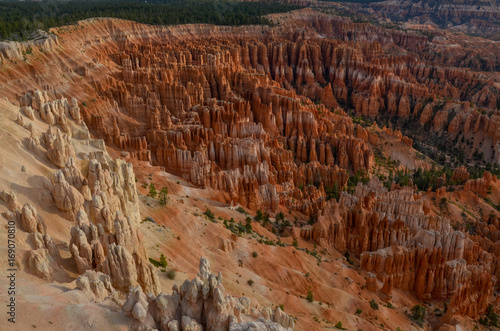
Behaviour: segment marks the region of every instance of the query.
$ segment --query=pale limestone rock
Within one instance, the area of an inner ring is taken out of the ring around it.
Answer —
[[[71,98],[71,103],[69,107],[69,112],[73,120],[78,124],[82,123],[81,122],[80,108],[79,108],[77,100],[75,98]]]
[[[140,287],[133,287],[129,292],[126,300],[123,306],[122,310],[127,313],[131,314],[137,320],[142,322],[146,318],[148,311],[149,304],[146,295],[142,291]]]
[[[35,120],[35,111],[30,107],[32,106],[24,106],[20,108],[21,113],[22,113],[28,118],[32,120]]]
[[[28,236],[28,242],[30,242],[34,250],[41,249],[47,249],[50,255],[54,258],[60,258],[60,255],[59,250],[54,242],[50,236],[46,234],[36,233],[30,233]]]
[[[32,233],[46,233],[46,228],[45,222],[43,219],[38,213],[35,207],[28,203],[23,206],[21,214],[21,225],[23,229],[27,232]]]
[[[47,156],[52,163],[61,168],[63,168],[68,161],[69,157],[76,157],[74,149],[70,141],[69,136],[61,132],[61,130],[57,129],[54,137],[50,136],[47,140]]]
[[[105,299],[116,294],[115,290],[112,286],[109,276],[102,273],[88,270],[77,278],[76,283],[77,287],[86,294],[86,296],[96,303],[101,302]]]
[[[173,320],[169,322],[168,321],[167,328],[164,330],[171,331],[180,331],[180,329],[179,322],[177,320]]]
[[[182,319],[182,330],[185,331],[203,331],[203,327],[195,320],[190,318],[187,316],[183,316]]]
[[[134,259],[128,250],[121,246],[114,244],[108,245],[108,251],[106,260],[103,265],[103,272],[111,276],[113,287],[122,290],[127,289],[131,286],[137,286],[138,284],[137,279],[138,277],[136,265]]]
[[[151,294],[148,299],[139,287],[133,288],[127,297],[127,301],[123,307],[124,312],[134,315],[134,309],[138,303],[141,306],[136,308],[136,321],[146,321],[151,316],[159,330],[179,330],[180,325],[182,330],[211,330],[216,331],[239,330],[279,330],[288,331],[293,330],[294,320],[278,308],[273,312],[270,308],[264,309],[261,315],[254,307],[252,315],[250,315],[250,300],[244,297],[237,299],[225,294],[221,275],[216,276],[210,272],[209,261],[203,258],[200,261],[198,274],[192,281],[186,280],[179,289],[175,284],[170,295],[161,293],[154,298]],[[268,316],[267,320],[263,318],[257,321],[255,320],[263,315]],[[143,322],[140,327],[152,324]],[[144,314],[145,309],[149,314]]]
[[[73,186],[72,186],[67,182],[63,171],[55,171],[54,187],[52,193],[54,200],[58,209],[62,211],[74,211],[80,209],[84,202],[84,198],[82,194]]]
[[[25,127],[25,124],[24,117],[23,117],[20,115],[18,115],[15,121],[16,123],[22,127]]]
[[[51,269],[51,264],[53,261],[47,249],[39,249],[35,250],[29,251],[27,261],[28,268],[30,272],[41,278],[48,280],[50,279],[53,273]]]
[[[40,139],[33,127],[34,126],[29,126],[30,136],[28,139],[28,141],[27,146],[29,150],[36,153],[37,152],[41,150],[42,148],[40,144]]]
[[[17,213],[21,213],[21,204],[20,204],[14,191],[9,192],[3,191],[0,193],[0,197],[8,206],[10,211]]]
[[[79,274],[83,274],[86,270],[91,270],[91,265],[90,265],[88,260],[83,258],[79,255],[79,252],[77,247],[75,244],[71,244],[70,247],[70,251],[76,263]]]
[[[76,165],[76,163],[75,158],[71,157],[70,157],[64,168],[60,170],[63,173],[64,177],[68,183],[77,189],[81,191],[82,188],[86,179]]]

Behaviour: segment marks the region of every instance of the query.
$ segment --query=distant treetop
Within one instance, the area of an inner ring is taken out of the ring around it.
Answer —
[[[219,25],[237,25],[262,24],[269,25],[273,23],[263,16],[272,13],[287,12],[301,7],[277,2],[243,2],[227,0],[121,0],[95,0],[85,1],[81,0],[69,1],[50,0],[40,1],[0,1],[0,39],[26,40],[34,30],[41,29],[47,31],[51,28],[75,23],[80,20],[96,17],[106,17],[126,19],[142,23],[157,25],[170,25],[194,23],[203,23]]]

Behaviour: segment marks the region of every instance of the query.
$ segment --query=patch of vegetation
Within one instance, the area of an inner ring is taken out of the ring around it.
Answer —
[[[358,308],[359,309],[357,309],[355,314],[360,315],[362,312],[362,310]]]
[[[165,268],[168,264],[164,255],[165,254],[161,254],[160,256],[160,260],[158,261],[152,258],[149,258],[150,263],[154,265],[156,267],[161,267]]]
[[[176,271],[175,269],[169,269],[167,272],[167,276],[170,280],[174,280],[176,277],[177,272]]]
[[[370,307],[375,310],[379,310],[379,306],[377,302],[374,302],[376,301],[372,299],[369,303],[370,303]]]
[[[258,254],[255,250],[253,253],[252,251],[252,256],[255,258],[259,257],[258,256]]]
[[[149,186],[149,191],[148,196],[152,198],[156,198],[157,194],[157,191],[154,184],[152,182]]]
[[[310,289],[307,293],[306,299],[307,301],[312,303],[314,300],[313,293]]]
[[[244,225],[240,223],[242,222],[236,223],[235,221],[232,217],[229,221],[224,219],[223,223],[225,227],[235,234],[239,235],[240,236],[245,233],[249,234],[253,232],[253,229],[251,225],[251,219],[249,218],[246,219],[246,224]]]
[[[423,324],[425,320],[426,314],[426,310],[423,306],[419,305],[415,305],[411,310],[411,316],[415,321],[415,322],[421,326],[423,326]]]
[[[244,208],[240,206],[235,210],[243,214],[248,215],[248,214]]]
[[[354,263],[350,256],[349,252],[347,251],[346,250],[345,254],[344,254],[346,259],[349,264],[354,265]]]
[[[344,327],[343,329],[342,322],[340,321],[335,324],[335,328],[342,330],[346,330]]]
[[[327,200],[334,199],[337,201],[338,201],[340,197],[340,193],[339,186],[338,182],[334,182],[333,187],[331,188],[327,186],[325,187],[325,191],[327,196],[326,198]]]
[[[246,233],[252,233],[253,231],[253,229],[251,223],[252,222],[251,218],[247,217],[246,220],[245,227]]]
[[[249,279],[247,282],[248,285],[251,286],[255,283],[254,282],[252,279]]]
[[[348,179],[347,184],[346,191],[351,194],[354,192],[354,188],[357,186],[358,182],[360,182],[364,185],[368,183],[369,179],[368,173],[367,172],[363,170],[359,170],[359,171]]]
[[[264,215],[262,211],[260,209],[256,211],[256,216],[254,217],[255,221],[259,222],[263,220]]]
[[[215,216],[211,210],[207,208],[207,210],[203,213],[209,220],[213,221],[215,220]]]
[[[158,196],[160,204],[162,205],[166,205],[169,200],[168,194],[169,192],[168,188],[164,187],[162,187],[160,191]]]
[[[219,25],[240,25],[257,24],[272,25],[271,21],[263,16],[272,13],[285,12],[301,8],[300,6],[285,4],[278,1],[268,2],[244,2],[224,0],[151,0],[147,1],[121,0],[88,0],[62,1],[49,0],[45,1],[0,1],[0,39],[26,40],[30,38],[31,32],[37,29],[42,29],[46,31],[54,27],[73,24],[80,20],[97,17],[106,17],[126,19],[142,23],[157,25],[168,25],[194,23],[205,23]]]
[[[494,312],[494,309],[492,304],[490,304],[487,308],[485,315],[479,318],[479,322],[483,325],[487,326],[500,327],[499,322],[499,315]]]

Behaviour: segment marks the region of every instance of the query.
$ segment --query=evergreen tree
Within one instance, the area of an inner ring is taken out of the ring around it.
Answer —
[[[159,194],[159,201],[161,205],[166,205],[166,204],[168,201],[168,195],[169,191],[166,187],[162,187]]]
[[[157,191],[154,184],[152,182],[149,186],[149,191],[148,196],[152,198],[156,198],[157,194]]]

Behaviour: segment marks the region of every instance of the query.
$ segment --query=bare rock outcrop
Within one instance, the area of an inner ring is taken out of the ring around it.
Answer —
[[[23,206],[20,219],[22,228],[27,232],[32,233],[37,233],[46,234],[46,225],[44,220],[38,213],[35,207],[29,203],[28,203]]]
[[[82,194],[73,186],[69,184],[65,177],[64,172],[59,170],[55,172],[54,187],[52,193],[54,200],[58,209],[62,211],[74,211],[79,210],[82,206],[85,200]]]
[[[170,295],[161,293],[155,297],[144,294],[139,287],[132,288],[123,307],[123,311],[136,319],[135,329],[150,327],[168,331],[173,330],[212,330],[216,331],[237,330],[294,330],[294,320],[286,314],[278,307],[274,313],[269,309],[262,309],[260,313],[256,309],[252,315],[250,309],[250,301],[244,297],[238,299],[226,294],[222,282],[222,277],[220,273],[216,276],[210,272],[209,261],[201,257],[198,275],[192,281],[186,280],[179,289],[175,284]]]
[[[65,166],[68,161],[70,157],[76,157],[73,146],[71,144],[69,136],[64,133],[60,130],[56,129],[54,134],[49,134],[46,140],[47,144],[47,156],[52,163],[61,168]]]
[[[110,277],[100,272],[91,271],[87,271],[78,277],[76,281],[77,288],[85,293],[86,296],[92,301],[97,303],[102,301],[109,297],[113,297],[116,293],[116,292],[111,283]]]

